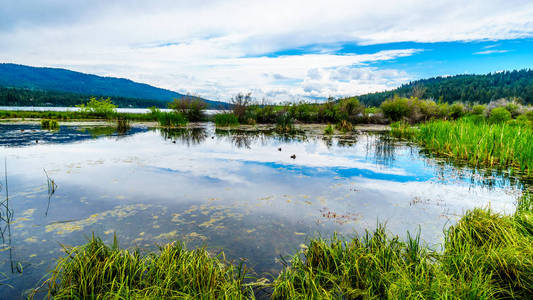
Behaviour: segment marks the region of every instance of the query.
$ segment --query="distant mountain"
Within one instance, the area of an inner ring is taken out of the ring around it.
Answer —
[[[403,97],[417,96],[420,98],[430,98],[451,103],[456,101],[485,103],[502,98],[518,98],[526,104],[533,104],[533,70],[529,69],[491,73],[484,75],[460,75],[445,77],[438,77],[414,81],[389,91],[374,93],[358,96],[359,100],[368,105],[376,106],[385,100],[396,95]]]
[[[172,91],[155,87],[147,84],[139,83],[124,78],[106,77],[82,73],[64,69],[56,68],[48,68],[34,67],[22,65],[2,63],[0,66],[0,87],[9,88],[14,88],[19,91],[23,90],[34,91],[42,94],[48,92],[59,94],[65,93],[77,95],[94,96],[102,96],[114,98],[121,98],[123,103],[127,99],[135,99],[144,101],[134,101],[138,107],[138,103],[169,102],[176,98],[181,98],[185,95]],[[228,103],[202,99],[207,103],[209,108],[228,107]]]

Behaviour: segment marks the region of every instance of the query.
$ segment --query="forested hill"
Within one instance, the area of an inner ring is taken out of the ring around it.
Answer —
[[[45,68],[3,63],[0,66],[0,87],[7,88],[12,88],[10,99],[18,98],[18,104],[29,102],[24,96],[33,95],[33,105],[46,105],[42,103],[37,103],[39,98],[51,105],[57,105],[61,103],[55,103],[55,99],[64,98],[74,95],[78,97],[85,98],[80,96],[102,96],[120,99],[123,107],[127,99],[138,99],[131,102],[133,106],[160,101],[165,103],[184,96],[176,92],[121,78],[105,77],[56,68]],[[202,99],[207,103],[210,108],[215,108],[228,105],[226,103]],[[10,103],[3,103],[3,105],[17,105]]]
[[[394,90],[363,95],[358,97],[360,101],[368,105],[372,105],[376,106],[385,100],[396,95],[404,97],[417,96],[420,98],[430,98],[451,103],[456,101],[485,103],[502,98],[508,98],[515,97],[519,98],[526,104],[533,104],[533,70],[529,69],[528,70],[510,71],[491,73],[484,75],[459,75],[447,77],[438,77],[414,81],[401,86]]]

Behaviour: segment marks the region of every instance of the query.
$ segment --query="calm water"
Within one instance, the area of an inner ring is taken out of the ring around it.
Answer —
[[[157,245],[179,239],[193,247],[205,245],[214,253],[222,248],[230,259],[246,258],[248,266],[258,273],[280,270],[279,257],[295,253],[311,237],[320,235],[326,237],[337,231],[348,237],[364,230],[374,228],[377,221],[386,222],[389,231],[404,237],[407,231],[416,232],[421,227],[421,236],[428,245],[437,248],[442,238],[442,230],[467,209],[489,205],[496,210],[511,213],[514,209],[513,203],[520,194],[520,184],[495,174],[479,174],[466,168],[459,169],[427,158],[416,148],[396,142],[381,134],[363,134],[326,139],[320,136],[284,136],[256,133],[216,131],[209,123],[204,128],[163,131],[136,127],[121,136],[106,127],[88,128],[63,125],[58,132],[41,131],[37,125],[18,125],[0,124],[0,178],[2,182],[1,199],[5,199],[4,157],[7,162],[9,208],[14,213],[10,224],[0,221],[3,234],[0,255],[0,283],[0,298],[20,297],[24,291],[37,285],[56,258],[62,255],[61,245],[77,245],[85,242],[93,232],[108,241],[117,233],[121,247],[138,247],[145,251],[154,251]],[[57,191],[49,198],[45,170],[58,186]],[[6,208],[0,205],[2,218],[6,216]]]
[[[44,107],[22,106],[0,106],[0,110],[15,111],[57,111],[61,112],[72,111],[77,111],[80,109],[76,107]],[[119,113],[149,113],[151,110],[144,108],[118,108],[115,110]],[[222,112],[222,110],[204,110],[205,114],[209,115],[213,115]],[[170,109],[161,109],[161,111],[168,112],[173,111]]]

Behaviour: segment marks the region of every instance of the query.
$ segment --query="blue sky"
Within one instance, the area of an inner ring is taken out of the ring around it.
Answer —
[[[391,89],[409,81],[427,77],[471,73],[484,73],[533,67],[533,1],[523,0],[420,1],[416,0],[351,0],[305,1],[296,0],[246,1],[235,0],[187,1],[161,0],[156,1],[126,0],[109,1],[27,0],[6,2],[0,8],[0,61],[39,66],[58,67],[105,76],[123,77],[184,93],[196,94],[210,99],[226,101],[239,92],[251,92],[255,98],[275,102],[317,99],[355,95]]]

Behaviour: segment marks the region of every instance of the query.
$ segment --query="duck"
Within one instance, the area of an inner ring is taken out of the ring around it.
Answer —
[[[290,156],[290,158],[295,159],[296,157],[296,155],[294,154]]]
[[[278,151],[282,151],[282,150],[281,146],[279,149],[278,147]]]

